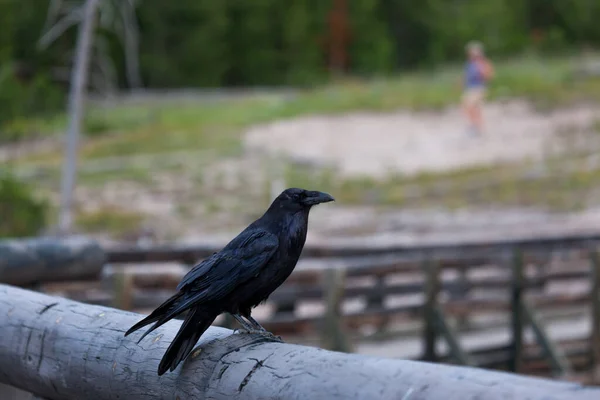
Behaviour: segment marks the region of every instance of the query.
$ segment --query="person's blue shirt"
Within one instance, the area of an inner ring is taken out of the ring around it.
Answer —
[[[476,62],[469,60],[465,66],[465,84],[466,88],[477,88],[485,86],[485,82],[484,78],[479,69]]]

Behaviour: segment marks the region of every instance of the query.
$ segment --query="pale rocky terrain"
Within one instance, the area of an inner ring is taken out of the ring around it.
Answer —
[[[427,171],[435,172],[474,166],[541,158],[566,149],[557,147],[557,137],[563,133],[584,130],[600,119],[600,107],[585,105],[542,113],[536,111],[525,101],[510,101],[486,105],[484,114],[487,127],[483,135],[475,138],[467,133],[463,115],[457,107],[451,107],[442,112],[416,112],[400,111],[388,114],[374,113],[359,113],[336,116],[314,116],[276,122],[255,127],[246,132],[245,143],[248,149],[265,150],[272,154],[281,154],[332,166],[345,176],[366,175],[372,177],[381,177],[390,173],[409,174]]]

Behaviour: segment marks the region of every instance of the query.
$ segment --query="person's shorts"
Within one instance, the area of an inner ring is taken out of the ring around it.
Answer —
[[[482,105],[485,97],[486,91],[485,87],[472,87],[466,89],[463,94],[462,98],[463,104],[469,106],[473,105],[478,106]]]

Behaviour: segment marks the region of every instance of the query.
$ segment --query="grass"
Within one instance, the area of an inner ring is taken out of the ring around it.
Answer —
[[[545,173],[538,176],[526,176],[533,166],[525,162],[505,165],[481,166],[439,173],[424,173],[409,177],[393,175],[381,180],[362,178],[339,180],[327,170],[317,172],[295,167],[286,175],[287,186],[314,186],[333,193],[340,203],[348,205],[369,205],[387,207],[413,207],[422,208],[439,207],[451,209],[467,207],[489,206],[510,207],[538,207],[551,211],[577,211],[591,204],[600,188],[600,168],[582,169],[564,167],[574,159],[562,157],[548,160],[545,165]]]
[[[411,73],[384,80],[345,80],[330,85],[302,91],[296,96],[287,100],[268,97],[260,97],[210,102],[205,101],[178,103],[154,103],[150,105],[131,105],[91,108],[86,116],[85,129],[87,137],[81,148],[81,156],[83,160],[119,155],[123,156],[144,153],[160,153],[186,149],[211,149],[222,155],[236,155],[240,150],[240,132],[251,125],[282,119],[314,114],[336,114],[359,110],[381,112],[398,109],[435,110],[457,103],[460,95],[460,68],[446,67],[435,71]],[[600,79],[581,81],[571,79],[573,61],[567,58],[545,59],[531,57],[497,63],[497,77],[490,89],[490,99],[519,97],[529,99],[542,108],[568,104],[581,100],[600,100]],[[55,150],[24,157],[20,162],[59,163],[62,154]],[[53,117],[44,124],[36,120],[36,129],[50,129],[55,133],[65,121],[64,117]]]
[[[117,236],[132,232],[138,231],[142,225],[145,215],[131,211],[127,211],[116,208],[104,208],[93,212],[79,213],[75,219],[75,224],[82,232],[89,233],[109,232]]]
[[[153,183],[150,170],[138,168],[124,168],[124,169],[100,172],[86,173],[85,172],[78,174],[78,182],[87,186],[91,187],[104,185],[107,181],[116,180],[121,180],[137,182],[146,185],[150,185]]]
[[[460,67],[451,67],[405,74],[387,79],[364,80],[348,79],[312,89],[299,91],[297,95],[287,99],[271,96],[230,99],[216,101],[152,102],[145,104],[128,104],[116,107],[98,106],[90,107],[84,123],[86,133],[80,148],[80,164],[108,157],[151,154],[167,157],[177,151],[200,151],[215,158],[238,155],[242,151],[241,133],[252,125],[283,119],[316,114],[338,114],[355,111],[385,112],[400,109],[420,111],[437,110],[456,104],[460,96]],[[540,206],[555,210],[570,210],[584,207],[600,182],[600,171],[562,171],[563,160],[552,160],[546,167],[558,172],[558,176],[523,179],[523,174],[530,166],[526,162],[514,165],[471,168],[453,172],[422,174],[410,177],[392,175],[382,181],[367,178],[339,179],[332,170],[289,165],[283,172],[287,186],[316,187],[334,193],[340,203],[384,206],[405,206],[458,208],[471,205]],[[542,110],[572,104],[579,101],[600,101],[600,79],[573,80],[573,60],[566,58],[544,59],[529,57],[496,62],[497,77],[490,89],[490,99],[526,98]],[[137,212],[108,207],[97,212],[77,216],[77,225],[89,232],[108,231],[118,235],[141,225],[143,218]],[[105,172],[86,173],[82,168],[77,183],[89,187],[98,187],[109,181],[133,181],[151,187],[155,173],[164,169],[161,164],[147,166],[131,165]],[[36,165],[58,173],[62,155],[61,150],[51,149],[46,151],[27,154],[13,161],[15,167]],[[63,115],[31,122],[35,129],[52,133],[64,131],[66,120]],[[223,204],[204,200],[200,205],[206,215],[222,212]],[[184,218],[193,213],[186,204],[181,204],[178,213]],[[473,188],[474,182],[490,181],[490,185]],[[196,174],[197,186],[203,186],[204,176]],[[27,129],[27,121],[19,121],[18,129]]]

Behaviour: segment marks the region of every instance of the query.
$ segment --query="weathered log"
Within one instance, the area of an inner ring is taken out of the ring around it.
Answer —
[[[63,239],[45,238],[35,238],[19,240],[6,240],[0,241],[0,282],[15,285],[27,285],[39,282],[68,280],[87,279],[99,277],[103,266],[106,261],[106,255],[102,248],[95,241],[82,237],[72,237]]]
[[[0,284],[0,315],[4,318],[0,328],[0,382],[22,388],[47,399],[189,399],[196,398],[219,399],[352,399],[467,400],[471,399],[590,400],[600,398],[600,389],[563,382],[557,382],[471,368],[440,365],[404,360],[385,359],[333,352],[307,347],[270,341],[262,336],[233,333],[227,329],[212,327],[203,336],[190,358],[173,372],[157,377],[157,364],[179,327],[180,321],[171,321],[140,343],[136,343],[138,336],[124,338],[123,332],[142,317],[138,314],[84,304]]]

